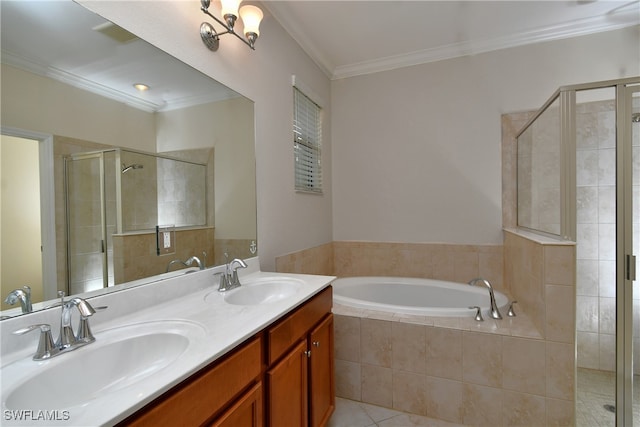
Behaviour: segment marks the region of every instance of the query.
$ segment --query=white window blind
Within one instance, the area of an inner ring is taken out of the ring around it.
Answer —
[[[294,117],[293,126],[294,146],[295,168],[295,190],[300,191],[318,193],[322,193],[321,148],[322,133],[321,130],[321,108],[294,86]]]

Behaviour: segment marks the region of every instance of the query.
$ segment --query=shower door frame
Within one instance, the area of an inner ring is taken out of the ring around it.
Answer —
[[[518,133],[516,139],[520,137],[556,99],[560,100],[560,183],[561,199],[560,214],[561,223],[559,235],[524,227],[518,223],[518,227],[544,235],[550,235],[567,240],[577,240],[576,178],[576,92],[607,88],[615,90],[616,134],[616,336],[616,425],[621,427],[633,425],[633,282],[635,278],[635,258],[633,254],[632,185],[632,129],[631,125],[632,97],[634,93],[640,92],[640,77],[629,78],[560,87],[536,113],[528,121]]]
[[[633,93],[640,93],[640,81],[629,83],[621,83],[616,86],[616,241],[616,394],[616,425],[621,426],[633,425],[633,282],[635,278],[635,257],[633,253],[633,233],[632,206],[633,200],[632,123],[631,119]]]
[[[70,232],[70,222],[71,224],[69,205],[69,191],[68,162],[80,160],[99,159],[99,178],[100,198],[101,204],[100,209],[102,241],[102,274],[103,288],[108,287],[108,264],[106,207],[105,194],[105,162],[104,155],[106,151],[112,151],[112,149],[100,152],[80,153],[70,155],[64,158],[64,182],[67,245],[66,249],[67,253],[66,261],[67,267],[67,289],[69,294],[71,291],[71,255],[69,245],[71,239]]]

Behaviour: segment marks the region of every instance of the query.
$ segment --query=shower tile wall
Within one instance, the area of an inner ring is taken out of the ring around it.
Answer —
[[[614,100],[580,104],[576,106],[577,151],[576,155],[577,177],[577,323],[578,367],[611,371],[615,370],[615,280],[616,276],[615,255],[616,212],[615,161],[616,121]]]

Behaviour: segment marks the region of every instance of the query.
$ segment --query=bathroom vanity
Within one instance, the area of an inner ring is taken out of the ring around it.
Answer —
[[[42,417],[56,417],[56,425],[89,425],[154,426],[160,425],[266,426],[324,426],[335,407],[332,297],[331,276],[268,273],[259,271],[257,258],[240,275],[241,287],[218,293],[215,268],[168,279],[152,286],[141,286],[88,299],[94,306],[110,306],[92,316],[91,323],[96,341],[71,352],[38,362],[32,360],[38,341],[36,333],[18,336],[10,332],[35,324],[51,324],[55,340],[61,309],[50,309],[0,322],[3,425],[42,425]],[[59,381],[61,371],[65,373],[65,381]]]
[[[220,359],[195,374],[122,422],[120,426],[201,425],[236,427],[256,427],[265,425],[272,426],[299,426],[320,427],[326,424],[335,407],[333,340],[332,289],[328,287],[280,320],[267,327]]]

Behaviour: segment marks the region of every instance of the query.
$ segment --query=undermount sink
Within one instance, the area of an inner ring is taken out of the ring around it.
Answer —
[[[162,370],[179,359],[186,352],[190,345],[205,336],[203,327],[195,323],[174,320],[139,323],[111,329],[96,334],[96,342],[73,351],[42,362],[34,362],[31,357],[13,363],[2,368],[3,378],[3,409],[8,410],[24,409],[43,410],[58,410],[85,404],[98,397],[124,389]]]
[[[225,302],[235,305],[252,305],[273,303],[294,295],[302,288],[302,282],[297,279],[277,277],[279,278],[263,278],[244,283],[238,288],[226,292],[224,297]]]

